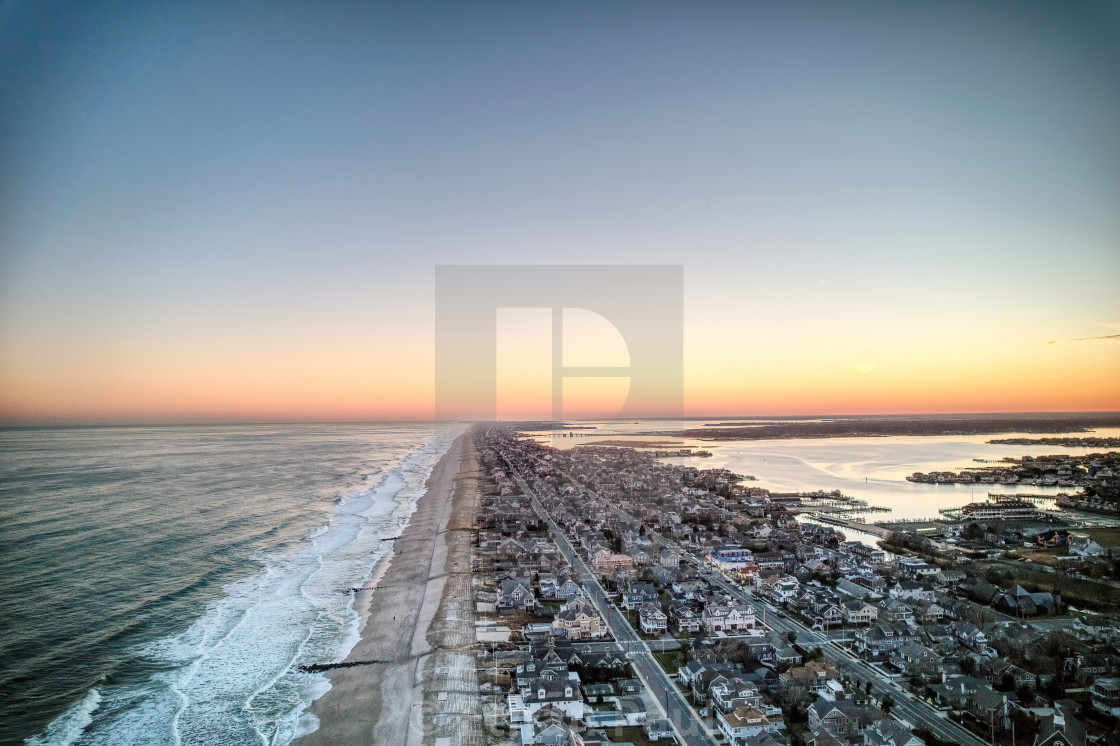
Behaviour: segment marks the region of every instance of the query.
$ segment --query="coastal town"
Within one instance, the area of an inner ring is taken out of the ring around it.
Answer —
[[[879,539],[848,540],[841,527],[812,519],[805,506],[844,502],[840,494],[779,495],[751,484],[749,475],[661,461],[659,451],[600,443],[557,450],[506,426],[475,426],[480,495],[471,548],[470,616],[475,634],[471,706],[454,705],[455,692],[441,692],[424,706],[436,744],[463,742],[461,717],[473,719],[471,743],[564,745],[673,743],[777,745],[1066,744],[1115,743],[1120,706],[1120,628],[1113,613],[1120,605],[1119,555],[1113,560],[1114,530],[1064,528],[1014,510],[1036,508],[1026,500],[987,503],[997,512],[967,511],[962,515],[880,531]],[[1095,498],[1106,502],[1117,486],[1115,453],[1042,469],[1093,486]]]

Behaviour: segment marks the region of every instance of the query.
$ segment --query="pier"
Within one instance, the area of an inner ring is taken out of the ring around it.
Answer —
[[[883,538],[889,537],[893,532],[889,529],[873,524],[865,523],[858,520],[847,520],[831,516],[822,512],[806,511],[807,515],[820,522],[870,534]]]
[[[995,502],[1013,500],[1020,500],[1037,504],[1048,503],[1056,503],[1057,499],[1059,495],[1035,494],[1006,494],[988,493],[988,500]]]
[[[790,512],[799,513],[809,513],[839,516],[854,514],[879,513],[889,513],[891,509],[877,506],[869,505],[866,500],[850,497],[835,491],[827,493],[822,492],[787,494],[774,494],[770,496],[771,501],[785,506]]]

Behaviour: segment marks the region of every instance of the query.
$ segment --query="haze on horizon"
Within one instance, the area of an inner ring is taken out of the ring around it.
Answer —
[[[87,4],[18,0],[0,7],[0,423],[39,423],[397,420],[433,416],[433,267],[438,264],[681,264],[685,273],[685,414],[698,416],[1120,410],[1120,11],[1114,3],[789,3],[339,4],[300,7],[250,3],[167,6],[130,1]],[[509,397],[530,401],[513,376]]]

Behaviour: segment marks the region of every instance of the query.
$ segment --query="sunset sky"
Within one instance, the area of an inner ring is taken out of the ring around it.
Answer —
[[[0,5],[0,422],[26,423],[425,419],[433,415],[433,275],[436,264],[682,264],[685,278],[685,413],[695,415],[1118,410],[1120,402],[1120,6],[1113,2],[483,3],[71,3],[16,1]],[[532,401],[531,374],[502,373],[510,414]],[[529,349],[538,338],[529,325],[500,349]]]

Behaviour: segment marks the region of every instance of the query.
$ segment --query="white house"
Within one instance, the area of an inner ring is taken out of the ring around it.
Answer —
[[[722,710],[717,710],[716,717],[719,730],[731,743],[740,743],[749,738],[755,737],[763,733],[772,733],[778,731],[784,723],[774,723],[759,708],[746,705],[742,705],[725,714]]]
[[[666,615],[659,604],[654,602],[646,602],[639,607],[640,626],[642,631],[648,634],[656,634],[666,632],[668,619]]]
[[[753,628],[756,621],[753,611],[748,607],[713,605],[707,605],[701,615],[701,622],[708,633],[738,631]]]
[[[569,639],[576,640],[599,638],[606,636],[607,632],[606,626],[592,604],[582,597],[576,597],[563,606],[553,619],[553,628],[565,630]]]

